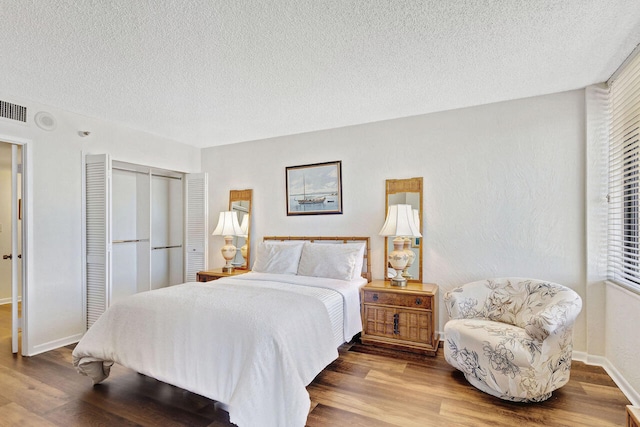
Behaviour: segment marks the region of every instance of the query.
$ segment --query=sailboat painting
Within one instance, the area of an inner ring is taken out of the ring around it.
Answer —
[[[286,185],[287,215],[342,214],[341,167],[341,160],[332,162],[286,167]]]

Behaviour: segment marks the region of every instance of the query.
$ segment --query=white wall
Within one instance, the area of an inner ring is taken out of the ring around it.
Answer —
[[[227,208],[229,189],[254,188],[252,242],[254,246],[265,235],[348,235],[371,236],[374,279],[383,277],[383,239],[378,232],[384,221],[384,197],[385,179],[424,176],[423,234],[424,238],[423,280],[440,284],[441,293],[469,281],[490,277],[518,275],[545,279],[565,284],[585,297],[585,177],[585,92],[581,90],[433,114],[205,149],[202,153],[202,169],[209,173],[210,227],[214,227],[217,213]],[[342,160],[344,215],[287,216],[285,202],[285,166]],[[219,251],[223,243],[220,238],[210,237],[210,266],[220,266],[224,263]],[[586,351],[584,314],[580,316],[575,333],[575,350]],[[440,329],[447,318],[441,309]],[[234,165],[230,174],[224,163]]]
[[[616,284],[606,282],[606,309],[607,317],[605,322],[606,352],[606,358],[613,378],[617,379],[619,385],[633,404],[640,405],[640,367],[638,363],[638,355],[640,347],[640,335],[637,331],[640,323],[640,295],[629,291]]]
[[[28,316],[25,321],[29,339],[26,346],[30,355],[76,341],[84,331],[82,298],[81,231],[81,167],[82,153],[110,153],[114,159],[185,172],[198,172],[200,168],[200,150],[189,146],[142,132],[21,99],[0,94],[1,99],[27,106],[29,112],[27,125],[0,118],[0,139],[27,142],[27,167],[31,174],[27,183],[26,206],[26,221],[30,231],[28,269]],[[58,127],[49,133],[33,125],[33,115],[39,111],[47,111],[55,117]],[[77,133],[82,130],[91,131],[90,137],[82,137]]]

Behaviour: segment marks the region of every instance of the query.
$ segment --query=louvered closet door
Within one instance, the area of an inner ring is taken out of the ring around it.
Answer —
[[[196,275],[198,271],[206,270],[208,254],[207,236],[208,228],[208,177],[206,173],[186,174],[185,196],[185,282],[191,282],[196,281]]]
[[[111,161],[108,155],[87,155],[85,159],[85,223],[86,245],[86,280],[87,328],[89,328],[108,307],[111,283],[111,223],[110,219],[111,207]]]

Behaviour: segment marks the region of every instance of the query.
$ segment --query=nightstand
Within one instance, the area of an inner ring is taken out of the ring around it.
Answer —
[[[627,423],[626,426],[629,427],[639,427],[640,425],[640,407],[630,406],[632,405],[627,405],[626,408],[627,419]]]
[[[222,268],[217,268],[219,269],[215,269],[207,271],[201,271],[197,273],[197,282],[207,282],[218,279],[224,277],[230,277],[239,275],[244,274],[250,272],[250,270],[244,270],[236,269],[232,272],[224,272]]]
[[[435,356],[438,348],[438,339],[436,331],[438,294],[438,285],[432,284],[408,283],[405,287],[391,286],[390,282],[380,281],[373,281],[361,288],[361,305],[363,324],[363,331],[361,335],[361,340],[363,344],[373,345]]]

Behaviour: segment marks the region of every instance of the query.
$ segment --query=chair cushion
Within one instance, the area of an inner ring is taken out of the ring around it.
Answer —
[[[525,330],[517,326],[481,319],[458,319],[447,322],[445,329],[449,351],[451,355],[461,352],[477,352],[479,361],[483,359],[491,366],[491,371],[496,371],[503,375],[508,375],[513,378],[515,374],[519,373],[520,369],[532,366],[532,362],[540,355],[541,345],[528,336]]]

